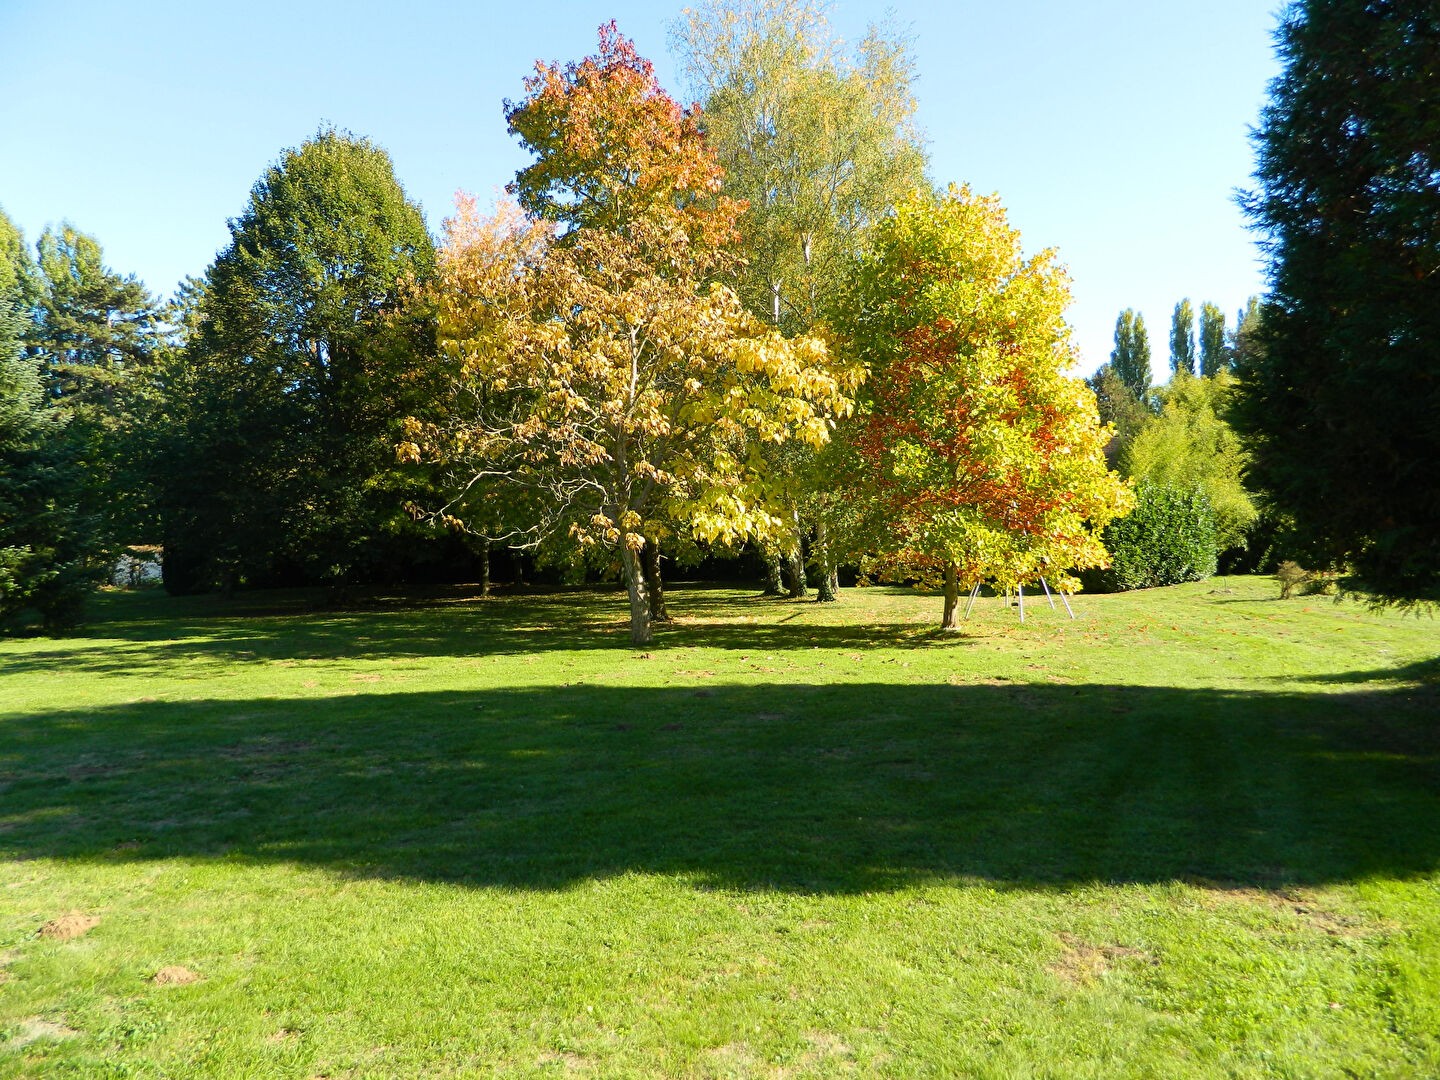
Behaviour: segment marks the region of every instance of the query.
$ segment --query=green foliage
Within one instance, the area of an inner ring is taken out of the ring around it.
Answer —
[[[1245,308],[1238,310],[1235,328],[1230,333],[1228,342],[1229,364],[1232,370],[1238,371],[1247,369],[1260,362],[1263,354],[1260,340],[1262,307],[1260,297],[1252,296],[1248,300]]]
[[[1210,380],[1179,373],[1156,396],[1161,411],[1127,442],[1119,460],[1122,472],[1131,477],[1174,487],[1197,487],[1205,493],[1214,515],[1217,542],[1221,551],[1246,545],[1247,532],[1258,516],[1254,500],[1242,480],[1249,460],[1227,417],[1235,380],[1224,373]]]
[[[165,440],[156,452],[165,525],[167,585],[180,590],[278,577],[339,583],[384,574],[402,553],[400,497],[396,490],[393,420],[410,410],[407,375],[434,346],[426,319],[404,305],[413,284],[433,272],[434,249],[419,208],[404,196],[387,153],[369,142],[331,129],[283,155],[255,184],[246,212],[231,222],[231,239],[192,296],[187,347],[167,377]]]
[[[1143,318],[1131,309],[1127,309],[1118,316],[1115,332],[1115,346],[1111,354],[1109,367],[1129,391],[1132,398],[1138,402],[1144,402],[1148,395],[1152,379],[1150,346]]]
[[[25,323],[16,310],[16,289],[8,295],[0,292],[0,629],[28,628],[59,629],[79,622],[85,599],[98,580],[101,563],[96,523],[82,511],[73,446],[66,440],[63,417],[46,402],[38,364],[20,355],[20,337]]]
[[[154,358],[163,346],[163,309],[134,276],[123,276],[105,265],[102,247],[96,239],[67,224],[44,230],[36,246],[34,319],[27,334],[28,352],[38,360],[46,398],[66,415],[65,435],[87,513],[95,516],[110,548],[154,539],[154,515],[136,459],[139,447],[147,437],[139,420],[146,398],[155,391]]]
[[[1201,308],[1200,317],[1199,340],[1200,374],[1207,378],[1214,377],[1228,368],[1230,359],[1227,352],[1225,318],[1220,308],[1213,303],[1205,302]]]
[[[1196,348],[1194,328],[1194,310],[1188,298],[1178,302],[1172,315],[1172,324],[1170,340],[1170,364],[1172,373],[1183,371],[1191,375],[1196,374]]]
[[[105,266],[100,243],[66,222],[57,229],[47,228],[37,242],[40,293],[37,321],[29,336],[31,352],[40,359],[48,395],[93,425],[102,427],[119,423],[125,383],[146,366],[159,340],[159,305],[136,278],[119,274]]]
[[[1440,330],[1440,85],[1435,74],[1440,17],[1433,3],[1376,3],[1363,0],[1305,0],[1286,7],[1276,37],[1283,66],[1256,136],[1258,188],[1245,202],[1271,263],[1258,354],[1239,366],[1244,391],[1236,421],[1251,446],[1254,478],[1270,500],[1327,553],[1327,561],[1353,566],[1352,584],[1389,603],[1440,602],[1440,388],[1436,359]]]
[[[672,41],[703,108],[703,128],[725,171],[723,191],[748,205],[738,224],[747,263],[738,276],[737,291],[750,311],[792,333],[809,331],[833,301],[847,262],[865,229],[911,192],[926,185],[923,140],[914,125],[913,60],[905,39],[874,25],[850,55],[831,33],[824,5],[813,0],[708,0],[683,14],[672,30]]]
[[[1113,560],[1110,568],[1097,575],[1101,588],[1107,591],[1122,591],[1163,586],[1204,579],[1215,573],[1218,553],[1215,516],[1205,493],[1198,488],[1186,488],[1143,480],[1135,486],[1136,506],[1129,514],[1108,524],[1102,538]]]
[[[1155,416],[1153,409],[1144,401],[1137,397],[1112,364],[1104,364],[1085,382],[1095,394],[1100,421],[1115,427],[1115,439],[1107,450],[1107,456],[1114,457],[1118,450],[1144,428]]]

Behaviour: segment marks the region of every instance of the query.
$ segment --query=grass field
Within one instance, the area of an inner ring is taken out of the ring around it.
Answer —
[[[986,599],[959,636],[936,633],[941,601],[896,590],[847,590],[840,606],[766,601],[736,591],[678,587],[670,599],[679,621],[642,654],[626,646],[621,596],[587,591],[476,600],[460,591],[324,612],[296,593],[177,601],[156,593],[106,595],[84,637],[0,641],[0,1077],[388,1077],[517,1076],[1436,1077],[1440,1071],[1440,647],[1436,622],[1312,598],[1279,602],[1269,580],[1219,579],[1171,590],[1076,600],[1077,621],[1031,602],[1028,622]]]

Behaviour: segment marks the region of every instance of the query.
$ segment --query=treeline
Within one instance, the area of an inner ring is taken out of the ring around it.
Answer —
[[[1291,313],[1253,301],[1229,330],[1215,305],[1177,305],[1171,333],[1172,380],[1152,389],[1148,331],[1132,311],[1121,314],[1111,361],[1087,385],[1066,374],[1077,358],[1064,319],[1069,284],[1050,251],[1026,255],[997,198],[928,183],[905,41],[874,29],[853,51],[834,40],[819,6],[800,0],[764,0],[687,10],[672,34],[699,108],[682,108],[613,24],[602,27],[597,54],[569,64],[538,65],[505,121],[533,157],[492,212],[463,199],[437,244],[381,147],[332,128],[284,154],[259,178],[216,261],[165,305],[105,266],[98,243],[68,226],[42,234],[33,255],[10,221],[0,218],[0,609],[11,624],[63,625],[125,546],[159,545],[172,592],[287,584],[332,585],[486,577],[496,548],[570,577],[619,575],[627,587],[635,642],[666,614],[662,566],[744,551],[759,559],[767,591],[834,599],[841,564],[880,578],[943,586],[948,627],[965,587],[980,581],[1133,587],[1212,572],[1217,558],[1258,559],[1257,523],[1302,539],[1305,521],[1254,481],[1273,466],[1259,394]],[[1360,564],[1367,548],[1313,542],[1311,560]]]

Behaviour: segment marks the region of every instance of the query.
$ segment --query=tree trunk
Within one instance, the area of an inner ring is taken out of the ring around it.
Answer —
[[[808,594],[803,557],[801,549],[798,543],[784,555],[783,568],[786,580],[786,590],[788,598],[797,599],[805,598]]]
[[[659,540],[647,537],[646,544],[641,553],[641,562],[648,594],[649,607],[652,623],[666,623],[671,621],[666,608],[663,581],[661,571],[661,558]]]
[[[944,613],[942,623],[942,630],[959,630],[958,612],[960,595],[957,566],[953,563],[947,563],[944,572]]]
[[[621,552],[623,569],[629,600],[631,616],[631,639],[634,646],[650,645],[652,639],[650,605],[640,554],[629,545],[629,535],[621,535]]]
[[[490,594],[491,584],[490,558],[491,552],[491,541],[487,537],[483,539],[480,555],[481,559],[481,598],[488,598]]]
[[[837,575],[833,565],[826,524],[822,519],[816,523],[815,548],[815,556],[819,566],[820,578],[817,593],[817,602],[835,602],[839,600],[837,589]]]
[[[765,575],[762,591],[763,596],[777,597],[784,595],[785,591],[782,575],[780,555],[778,549],[767,546],[761,549],[761,554],[764,565]]]
[[[803,553],[803,545],[798,510],[792,510],[792,517],[795,527],[795,539],[793,548],[785,554],[789,565],[790,578],[788,592],[789,597],[793,599],[802,599],[808,594]]]

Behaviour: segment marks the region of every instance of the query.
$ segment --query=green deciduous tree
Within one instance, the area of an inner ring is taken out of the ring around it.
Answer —
[[[1262,310],[1260,297],[1252,296],[1247,301],[1246,306],[1237,312],[1236,324],[1229,336],[1228,344],[1230,369],[1237,371],[1249,368],[1260,361],[1262,350],[1260,337]]]
[[[245,212],[231,222],[231,241],[208,270],[196,298],[193,334],[171,383],[175,431],[165,472],[167,569],[177,571],[170,583],[182,589],[286,572],[301,580],[339,582],[383,573],[397,551],[401,500],[392,482],[395,417],[409,410],[406,375],[433,346],[433,331],[401,310],[408,288],[433,272],[433,246],[419,208],[404,195],[387,153],[367,140],[331,129],[283,155],[256,183]]]
[[[1116,372],[1111,364],[1104,364],[1085,382],[1095,395],[1100,421],[1114,428],[1115,436],[1107,450],[1107,457],[1114,463],[1122,449],[1155,415],[1150,405],[1136,398],[1130,387]]]
[[[856,442],[892,518],[884,561],[894,576],[943,581],[946,599],[943,627],[956,627],[959,589],[990,577],[1008,587],[1046,575],[1068,588],[1077,585],[1065,572],[1107,563],[1099,532],[1129,505],[1127,487],[1106,466],[1103,450],[1110,433],[1098,423],[1094,398],[1082,381],[1065,374],[1077,357],[1063,316],[1069,301],[1069,280],[1050,249],[1026,258],[1017,231],[1007,225],[999,200],[952,187],[946,195],[912,197],[877,227],[873,250],[859,264],[846,318],[838,323],[843,339],[870,371],[863,432]]]
[[[1194,310],[1188,298],[1178,302],[1172,314],[1172,323],[1170,339],[1170,364],[1172,373],[1182,371],[1193,376],[1196,372],[1196,350],[1194,328]]]
[[[1200,374],[1207,378],[1215,376],[1228,367],[1230,359],[1227,349],[1225,317],[1220,308],[1213,303],[1205,302],[1201,306],[1199,332],[1199,360]]]
[[[1245,546],[1248,530],[1258,516],[1254,500],[1242,481],[1249,461],[1236,434],[1226,419],[1234,390],[1234,378],[1224,372],[1210,379],[1177,372],[1168,385],[1157,391],[1160,412],[1128,441],[1119,461],[1122,472],[1133,478],[1180,489],[1194,487],[1204,492],[1214,518],[1216,539],[1220,551]]]
[[[1286,6],[1276,37],[1283,68],[1256,133],[1258,187],[1244,202],[1271,264],[1257,356],[1239,366],[1244,392],[1236,418],[1251,447],[1254,477],[1276,508],[1291,516],[1301,532],[1355,571],[1351,582],[1387,602],[1440,601],[1440,299],[1440,12],[1424,0],[1306,0]]]

